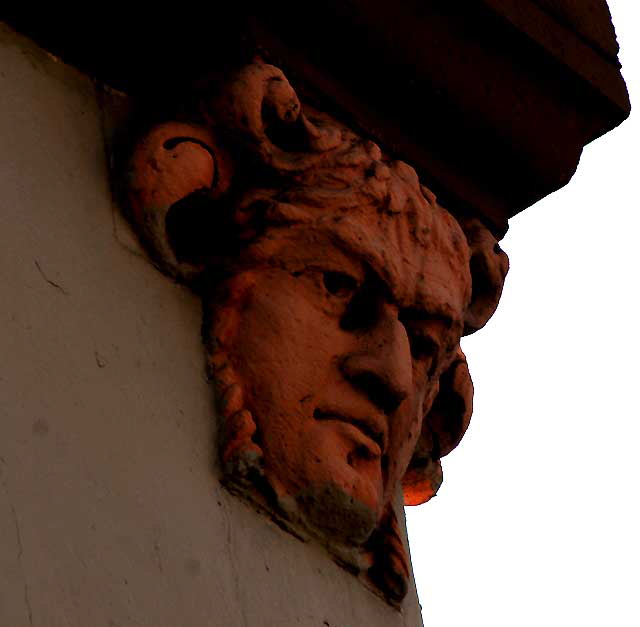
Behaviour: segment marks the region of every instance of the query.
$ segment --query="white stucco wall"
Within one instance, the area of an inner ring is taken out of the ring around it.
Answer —
[[[213,627],[221,626],[414,627],[422,624],[414,588],[410,591],[402,614],[389,607],[317,548],[298,541],[222,489],[216,479],[212,393],[205,380],[203,351],[200,342],[200,307],[197,298],[156,271],[142,253],[111,199],[103,138],[105,125],[94,83],[6,27],[0,26],[0,407],[0,626],[5,627],[41,626],[62,627]]]

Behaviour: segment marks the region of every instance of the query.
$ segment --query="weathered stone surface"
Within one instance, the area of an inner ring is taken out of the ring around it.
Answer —
[[[457,220],[440,206],[409,165],[393,159],[329,115],[302,104],[281,70],[258,59],[224,80],[207,81],[190,99],[198,106],[180,109],[181,122],[158,123],[138,141],[126,166],[125,186],[129,187],[129,214],[159,266],[170,276],[190,285],[203,296],[205,316],[203,331],[222,422],[221,456],[228,486],[248,497],[298,535],[313,537],[393,603],[400,603],[408,587],[409,561],[399,536],[393,498],[404,480],[407,501],[414,504],[428,500],[441,484],[440,459],[458,443],[470,419],[472,386],[459,344],[461,335],[481,328],[496,308],[509,264],[490,231],[476,219]]]
[[[0,136],[5,149],[0,169],[0,356],[0,623],[3,627],[89,625],[136,627],[216,626],[270,627],[274,625],[414,627],[422,622],[413,586],[398,613],[313,546],[289,535],[219,487],[211,392],[206,380],[200,333],[201,307],[196,297],[155,271],[111,200],[102,129],[113,109],[108,94],[96,93],[95,84],[4,27],[0,31]]]

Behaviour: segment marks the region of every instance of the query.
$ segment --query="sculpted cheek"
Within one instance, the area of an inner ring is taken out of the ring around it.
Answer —
[[[205,317],[203,327],[210,374],[216,388],[224,483],[297,535],[315,539],[389,601],[398,605],[407,590],[409,567],[396,514],[396,496],[402,481],[416,504],[432,496],[441,478],[439,456],[456,445],[469,422],[471,387],[462,357],[447,371],[464,326],[468,333],[483,325],[494,310],[507,268],[506,258],[481,224],[465,223],[464,233],[453,216],[438,204],[409,165],[396,161],[333,117],[303,105],[280,69],[257,60],[201,93],[192,113],[181,107],[179,117],[198,119],[200,124],[170,123],[155,127],[137,144],[130,164],[128,191],[130,216],[163,272],[191,286],[203,298]]]

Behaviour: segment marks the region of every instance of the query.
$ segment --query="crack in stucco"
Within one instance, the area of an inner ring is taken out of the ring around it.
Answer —
[[[31,625],[33,625],[33,614],[30,600],[29,589],[27,582],[25,580],[24,587],[24,599],[28,615],[29,623]]]
[[[57,289],[65,295],[69,297],[69,294],[64,287],[50,279],[45,273],[42,268],[38,261],[34,259],[35,265],[43,279],[49,284]]]
[[[18,559],[21,560],[23,553],[23,546],[20,528],[19,522],[15,508],[12,502],[10,505],[14,522],[16,533],[18,549]],[[6,491],[6,485],[5,488]]]
[[[16,510],[11,498],[6,479],[2,478],[2,486],[7,497],[11,511],[16,533],[18,552],[17,558],[21,561],[24,552],[23,547],[20,525]],[[0,457],[0,463],[5,464],[4,458]]]
[[[31,604],[29,588],[24,571],[22,560],[24,552],[24,548],[19,519],[15,506],[12,501],[9,489],[5,478],[1,482],[9,504],[15,528],[17,548],[17,558],[19,562],[24,582],[24,601],[30,626],[33,625],[33,613]],[[7,464],[4,458],[0,456],[0,463],[4,466]]]

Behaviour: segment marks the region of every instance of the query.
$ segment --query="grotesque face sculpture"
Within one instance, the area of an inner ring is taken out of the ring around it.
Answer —
[[[349,564],[394,603],[405,594],[408,564],[397,526],[394,504],[401,486],[409,504],[424,502],[438,490],[441,476],[439,459],[459,443],[471,413],[471,384],[459,344],[460,336],[482,326],[495,309],[506,270],[506,258],[486,229],[476,220],[458,221],[439,206],[408,165],[385,157],[376,145],[359,137],[328,116],[307,109],[304,115],[295,94],[278,69],[258,62],[240,72],[237,79],[207,98],[201,123],[168,123],[155,128],[138,144],[131,161],[129,197],[133,220],[164,271],[202,292],[205,310],[204,335],[221,414],[221,457],[227,485],[278,517],[295,533],[319,539],[341,562]]]
[[[444,364],[450,361],[462,327],[459,313],[450,301],[462,301],[461,287],[455,280],[444,294],[432,294],[408,260],[401,260],[400,276],[384,279],[384,268],[374,269],[364,262],[365,254],[347,253],[321,233],[311,241],[287,241],[277,256],[282,263],[246,271],[230,282],[252,283],[230,350],[230,358],[259,433],[267,478],[279,496],[290,496],[320,510],[312,512],[313,524],[341,537],[345,540],[362,542],[368,537],[408,464],[418,438],[425,400]],[[338,521],[329,513],[336,508],[351,510],[362,519]],[[433,306],[427,309],[424,301],[429,299]]]

